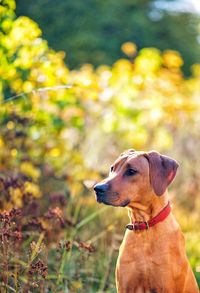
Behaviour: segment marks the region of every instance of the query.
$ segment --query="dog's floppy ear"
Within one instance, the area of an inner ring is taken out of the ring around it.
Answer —
[[[150,181],[156,195],[161,196],[165,191],[168,186],[172,181],[174,178],[176,174],[177,169],[179,165],[178,164],[175,160],[169,157],[162,155],[155,151],[151,151],[144,154],[144,155],[147,159],[149,163],[150,175]]]

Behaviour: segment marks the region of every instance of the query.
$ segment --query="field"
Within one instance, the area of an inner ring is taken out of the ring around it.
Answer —
[[[200,287],[200,230],[198,224],[200,220],[200,172],[199,168],[200,128],[199,118],[200,108],[199,98],[200,90],[200,64],[193,64],[191,76],[186,78],[181,67],[184,62],[179,52],[171,50],[160,51],[156,48],[144,48],[139,51],[133,42],[125,42],[121,48],[124,54],[124,58],[117,60],[112,66],[102,65],[95,68],[90,64],[85,64],[81,68],[71,70],[64,64],[64,53],[53,51],[41,36],[41,31],[36,23],[27,17],[16,17],[10,0],[10,6],[0,6],[4,15],[1,23],[0,108],[0,235],[0,282],[1,292],[88,292],[115,292],[114,270],[119,247],[125,230],[125,226],[129,221],[126,209],[103,206],[96,202],[92,186],[108,173],[110,164],[125,149],[149,150],[155,149],[176,159],[180,165],[179,171],[175,180],[169,191],[174,212],[184,232],[188,257]]]

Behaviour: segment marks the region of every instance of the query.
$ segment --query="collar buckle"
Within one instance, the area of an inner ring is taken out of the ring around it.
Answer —
[[[149,224],[148,221],[144,221],[144,223],[146,226],[146,230],[150,229],[149,228]]]
[[[134,225],[132,224],[128,224],[127,223],[126,228],[130,230],[134,230]]]

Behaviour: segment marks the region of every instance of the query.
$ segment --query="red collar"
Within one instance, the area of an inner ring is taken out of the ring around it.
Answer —
[[[168,201],[168,204],[161,210],[159,214],[158,214],[154,217],[151,220],[142,222],[138,221],[136,221],[130,224],[126,225],[126,227],[127,229],[135,231],[136,230],[143,230],[148,229],[153,226],[160,222],[165,220],[170,213],[171,211],[170,203]]]

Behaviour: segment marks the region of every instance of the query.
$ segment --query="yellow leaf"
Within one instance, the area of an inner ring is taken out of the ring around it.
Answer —
[[[39,169],[35,168],[30,162],[22,162],[22,164],[20,166],[20,171],[24,174],[36,180],[38,179],[41,173]]]
[[[24,187],[24,191],[25,193],[29,193],[33,195],[33,196],[37,198],[41,196],[41,192],[39,186],[31,182],[27,182],[29,181],[25,182]]]

